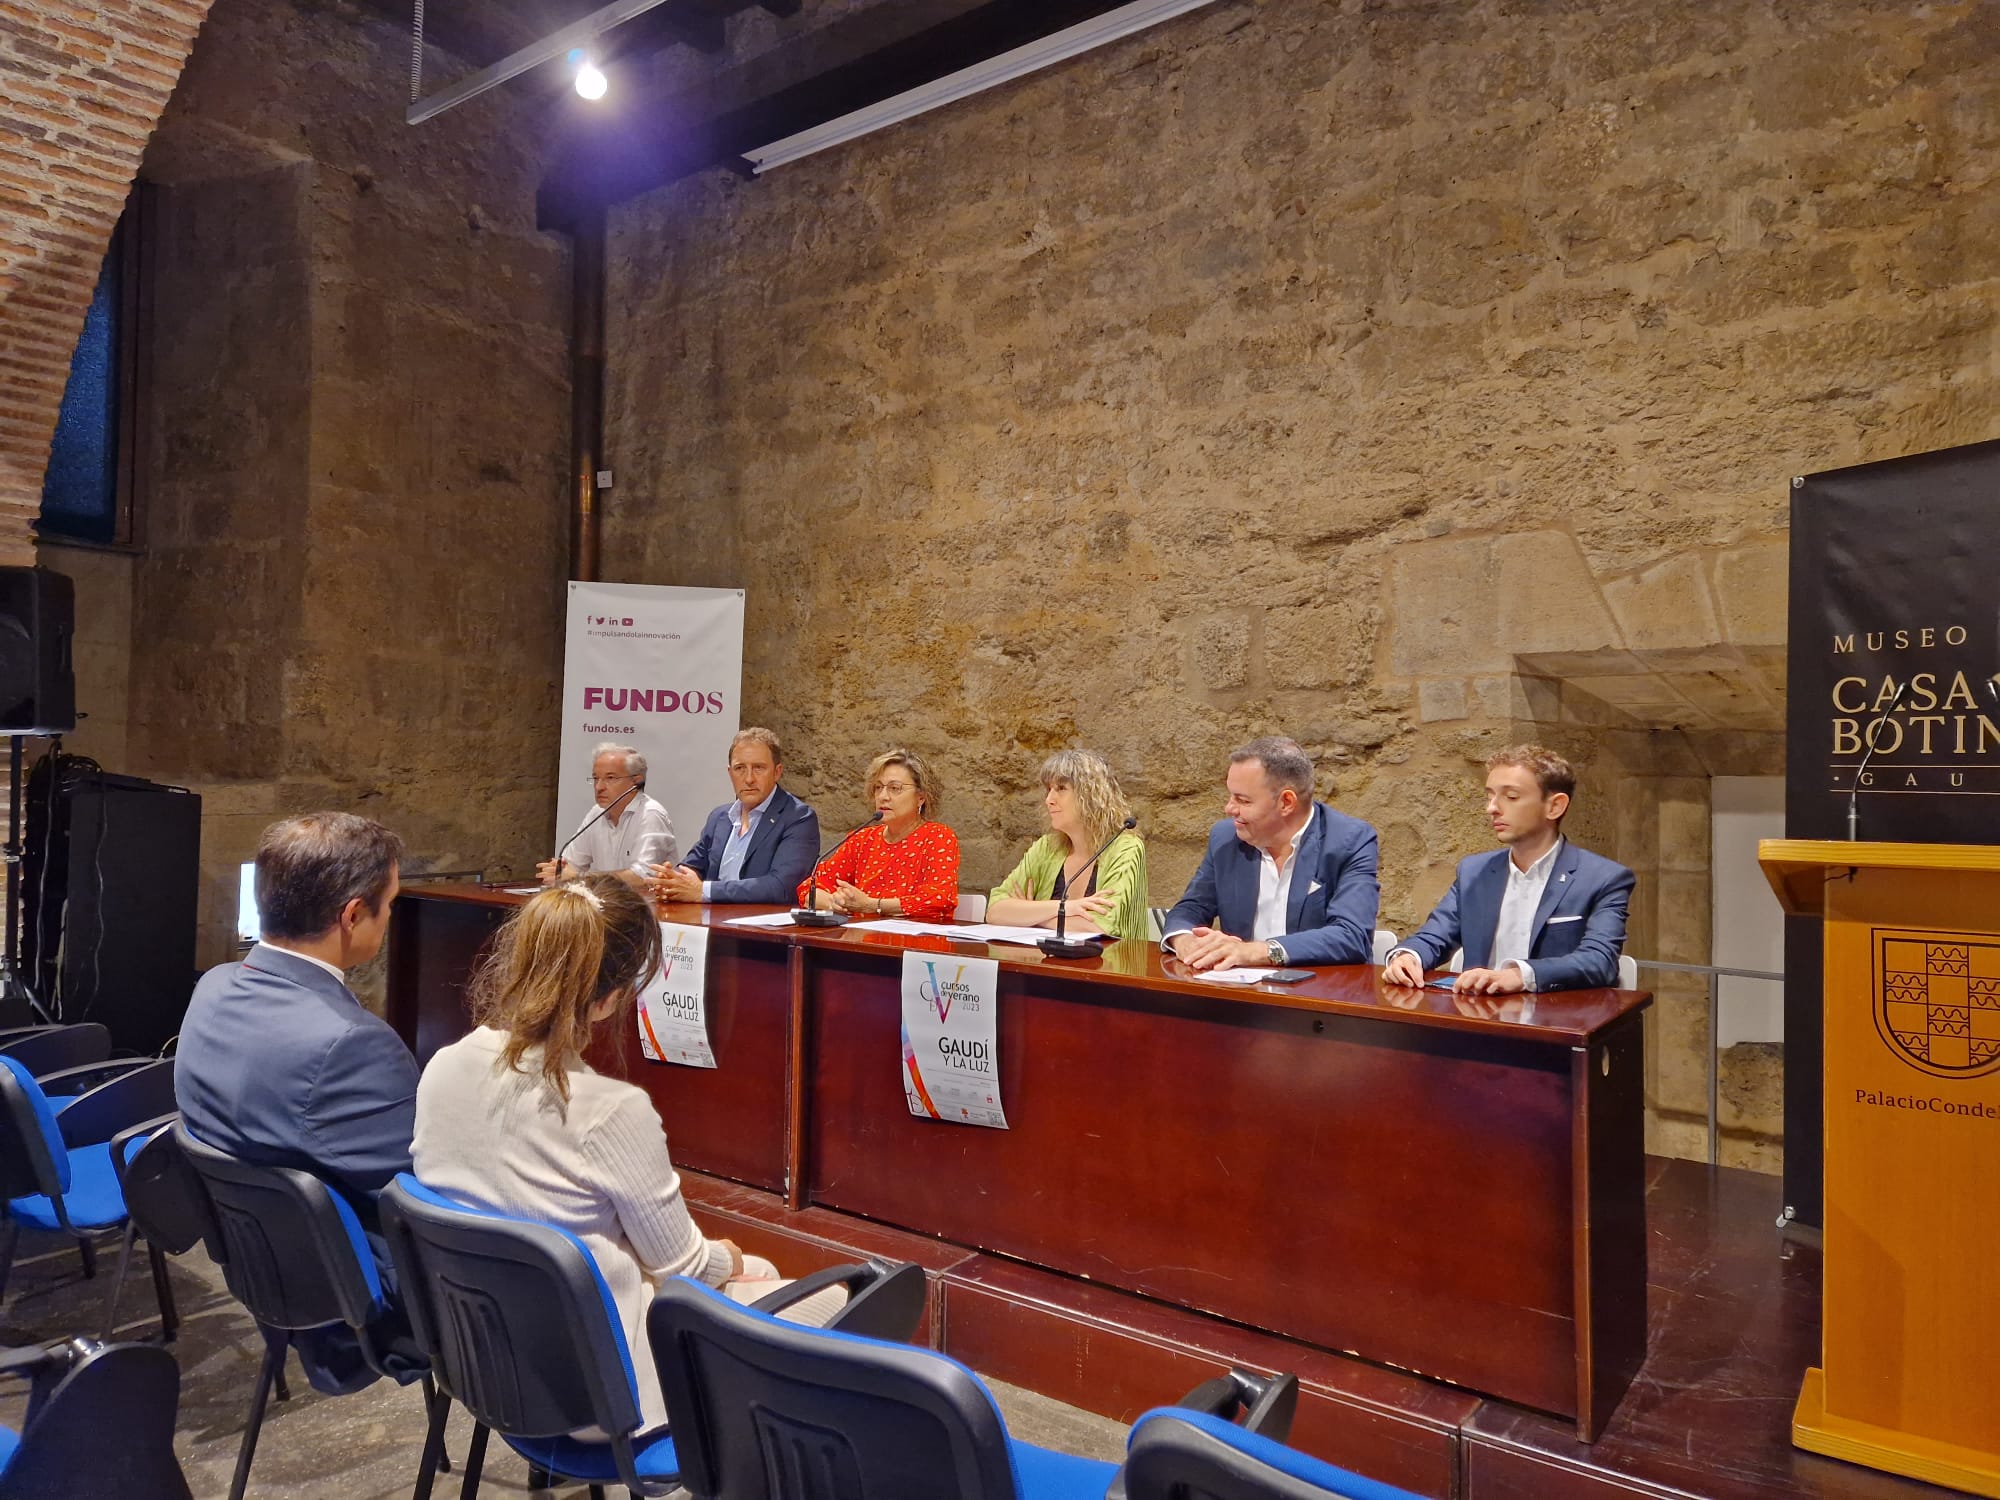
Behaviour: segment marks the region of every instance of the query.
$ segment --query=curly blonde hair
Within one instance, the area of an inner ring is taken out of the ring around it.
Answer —
[[[1095,752],[1081,749],[1065,749],[1051,754],[1041,765],[1039,779],[1045,790],[1060,782],[1069,785],[1076,797],[1078,811],[1091,849],[1106,844],[1130,814],[1129,804],[1106,760]],[[1067,846],[1067,837],[1058,833],[1054,835]]]

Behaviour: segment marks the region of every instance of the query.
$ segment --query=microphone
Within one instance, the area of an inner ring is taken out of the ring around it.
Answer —
[[[1037,945],[1045,955],[1062,960],[1101,957],[1105,940],[1102,935],[1071,939],[1065,935],[1067,896],[1077,880],[1090,870],[1115,841],[1137,826],[1137,818],[1129,815],[1118,828],[1078,871],[1076,876],[1065,880],[1059,871],[1057,878],[1063,887],[1058,899],[1057,923],[1054,937],[1040,939]]]
[[[1865,752],[1857,771],[1851,788],[1847,816],[1847,838],[1850,842],[1858,840],[1858,797],[1862,778],[1877,746],[1873,732],[1898,707],[1914,678],[1908,678],[1898,688],[1887,706],[1871,721],[1864,732]]]
[[[643,789],[645,784],[641,779],[599,810],[582,825],[559,847],[555,860],[559,873],[565,852],[579,837],[620,803]]]
[[[791,913],[793,923],[800,926],[829,927],[846,924],[850,919],[847,914],[836,911],[823,911],[817,908],[817,873],[856,834],[882,821],[884,813],[878,809],[868,820],[848,833],[824,856],[814,866],[810,876],[808,906],[794,908]]]

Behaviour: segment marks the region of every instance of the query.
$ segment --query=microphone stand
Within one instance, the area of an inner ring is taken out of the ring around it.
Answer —
[[[1868,725],[1863,735],[1866,740],[1863,759],[1857,768],[1851,789],[1847,814],[1847,841],[1858,841],[1858,796],[1861,786],[1861,779],[1876,749],[1874,729],[1887,720],[1899,705],[1913,680],[1907,677],[1905,682],[1899,687],[1889,703]]]
[[[1041,939],[1037,945],[1042,953],[1052,958],[1069,960],[1101,957],[1106,939],[1100,934],[1079,938],[1068,938],[1065,931],[1067,898],[1076,881],[1092,868],[1115,841],[1136,826],[1136,817],[1127,817],[1121,826],[1091,857],[1078,871],[1076,877],[1063,881],[1063,888],[1058,900],[1057,922],[1054,936]]]
[[[794,908],[791,913],[793,925],[815,927],[832,927],[846,924],[851,918],[844,912],[820,910],[817,906],[817,876],[824,864],[858,833],[881,822],[884,815],[879,809],[870,819],[847,834],[824,856],[814,864],[809,883],[808,905]]]

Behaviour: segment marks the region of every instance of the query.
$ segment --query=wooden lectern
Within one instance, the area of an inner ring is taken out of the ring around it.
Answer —
[[[2000,847],[1765,840],[1759,859],[1786,913],[1824,917],[1825,1195],[1822,1367],[1808,1370],[1794,1414],[1793,1441],[1801,1448],[1990,1497],[2000,1497]]]

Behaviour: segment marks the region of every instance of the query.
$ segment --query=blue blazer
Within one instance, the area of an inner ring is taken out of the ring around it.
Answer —
[[[186,1126],[198,1139],[252,1162],[304,1168],[339,1188],[373,1221],[373,1195],[399,1171],[410,1171],[418,1065],[391,1026],[364,1008],[339,979],[304,958],[261,943],[241,963],[219,966],[205,974],[195,988],[179,1037],[174,1087]]]
[[[1625,934],[1628,900],[1636,882],[1632,870],[1565,841],[1555,860],[1533,920],[1529,957],[1538,990],[1615,986]],[[1400,946],[1414,950],[1427,970],[1440,966],[1455,948],[1463,947],[1466,968],[1488,968],[1507,879],[1508,850],[1504,848],[1462,859],[1451,888],[1418,932]]]
[[[766,810],[750,840],[738,880],[719,881],[722,858],[732,830],[729,804],[711,811],[700,838],[679,863],[697,872],[704,881],[718,881],[710,900],[719,903],[791,905],[818,857],[820,834],[816,810],[780,787],[773,788]]]
[[[1377,833],[1371,825],[1321,802],[1295,856],[1298,866],[1291,883],[1283,945],[1289,962],[1307,966],[1369,963],[1373,952],[1373,932],[1379,905]],[[1262,852],[1238,838],[1233,823],[1226,819],[1213,825],[1204,859],[1179,902],[1170,910],[1163,926],[1163,937],[1204,925],[1215,926],[1241,939],[1253,934]]]

